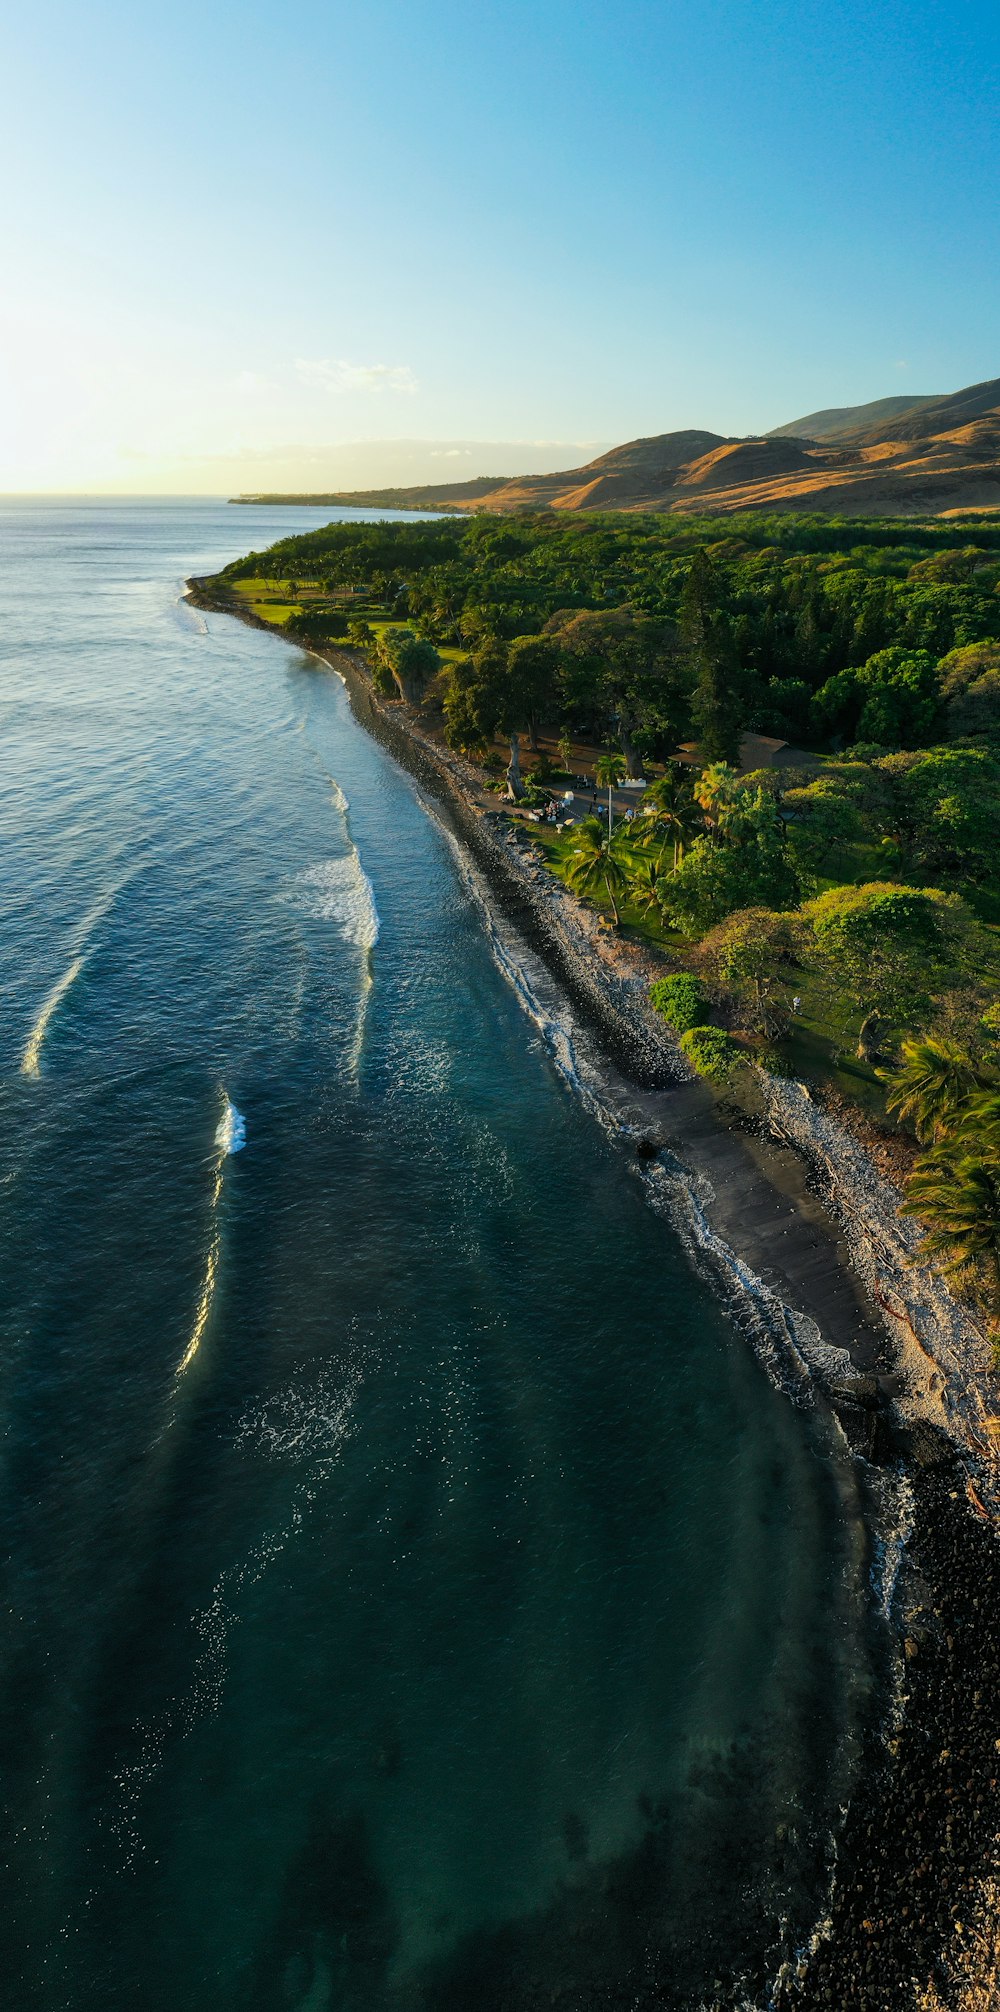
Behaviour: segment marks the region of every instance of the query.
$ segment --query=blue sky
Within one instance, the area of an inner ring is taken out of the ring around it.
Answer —
[[[690,425],[743,434],[827,405],[949,389],[1000,373],[999,15],[995,6],[661,0],[596,6],[557,0],[365,0],[365,4],[150,6],[42,2],[10,19],[4,41],[0,336],[0,488],[210,491],[569,465],[602,444]]]

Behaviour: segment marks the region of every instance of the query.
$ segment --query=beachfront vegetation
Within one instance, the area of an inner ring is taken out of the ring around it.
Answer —
[[[596,884],[606,893],[615,926],[619,926],[620,918],[617,902],[629,887],[629,864],[601,821],[595,818],[587,818],[577,827],[566,871],[567,883],[577,892],[586,893]]]
[[[679,1037],[681,1050],[698,1074],[718,1083],[727,1083],[738,1068],[749,1060],[746,1053],[730,1035],[721,1028],[711,1025],[691,1027]]]
[[[711,518],[552,514],[329,525],[229,567],[221,582],[265,620],[285,620],[304,640],[364,647],[381,691],[412,708],[512,800],[543,805],[554,777],[585,782],[593,815],[565,827],[533,827],[546,863],[622,931],[651,947],[674,968],[653,993],[699,1071],[729,1081],[737,1060],[759,1057],[845,1093],[880,1123],[895,1121],[921,1148],[906,1200],[927,1225],[926,1253],[1000,1315],[1000,895],[1000,519],[946,523],[779,515]],[[621,784],[645,776],[649,785],[626,817]]]
[[[1000,1078],[976,1071],[969,1057],[949,1044],[908,1043],[899,1074],[899,1108],[911,1107],[920,1134],[931,1142],[907,1179],[903,1213],[917,1216],[924,1227],[918,1254],[936,1263],[953,1282],[976,1299],[996,1332],[1000,1332]]]
[[[650,989],[650,999],[654,1008],[676,1032],[681,1033],[706,1023],[710,1017],[709,1005],[704,995],[702,984],[696,975],[688,972],[677,972],[654,982]]]

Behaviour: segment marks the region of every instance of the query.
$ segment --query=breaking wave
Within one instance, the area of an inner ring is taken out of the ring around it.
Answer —
[[[188,619],[188,625],[198,634],[206,637],[209,633],[209,628],[204,616],[192,600],[189,591],[186,587],[178,596],[175,605]]]
[[[215,1152],[212,1161],[211,1236],[191,1333],[175,1374],[175,1381],[179,1381],[196,1357],[209,1322],[215,1295],[221,1251],[220,1207],[224,1186],[225,1164],[227,1158],[242,1150],[246,1141],[246,1120],[222,1089],[223,1108],[214,1137]]]
[[[74,983],[86,960],[82,954],[75,958],[48,994],[33,1026],[23,1053],[20,1073],[29,1078],[36,1079],[40,1077],[41,1053],[50,1024],[56,1013],[61,1002]]]
[[[36,1081],[40,1077],[42,1052],[50,1026],[62,1002],[70,991],[91,954],[87,947],[99,925],[108,913],[118,895],[140,868],[135,865],[98,898],[87,912],[75,932],[74,955],[70,963],[47,994],[30,1032],[22,1057],[21,1074]]]
[[[246,1122],[244,1117],[231,1102],[227,1095],[223,1114],[216,1133],[216,1144],[223,1156],[232,1155],[242,1150],[246,1142]]]
[[[353,848],[350,853],[337,858],[319,862],[301,871],[296,877],[294,899],[301,911],[316,919],[333,923],[343,938],[369,954],[378,942],[380,922],[371,884]]]
[[[371,882],[363,867],[350,831],[349,801],[337,779],[324,770],[331,791],[331,801],[342,822],[349,851],[306,867],[296,875],[288,892],[282,897],[311,919],[332,925],[342,940],[362,952],[363,967],[354,1027],[346,1059],[347,1075],[357,1082],[365,1038],[369,999],[373,985],[373,954],[380,936],[380,919]]]

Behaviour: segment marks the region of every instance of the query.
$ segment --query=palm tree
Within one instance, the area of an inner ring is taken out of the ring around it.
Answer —
[[[688,839],[695,828],[695,812],[693,800],[687,785],[665,775],[649,786],[642,800],[641,817],[647,828],[640,842],[649,845],[660,835],[661,840],[660,857],[669,838],[673,842],[673,871],[676,872]]]
[[[662,862],[647,855],[632,860],[626,869],[630,893],[643,916],[647,915],[652,908],[660,910],[662,906],[661,882],[662,878]]]
[[[573,745],[571,735],[565,731],[560,737],[557,744],[558,752],[564,770],[571,773],[572,769],[572,757]]]
[[[739,778],[737,773],[727,762],[719,761],[707,766],[694,783],[693,794],[703,813],[704,821],[709,831],[722,832],[735,807]]]
[[[603,882],[610,903],[615,929],[621,925],[616,897],[627,889],[627,875],[625,866],[615,850],[613,838],[605,834],[600,819],[592,817],[584,820],[578,829],[575,846],[568,863],[566,877],[570,886],[579,893],[586,893],[596,882]]]
[[[954,1042],[943,1038],[927,1037],[903,1042],[901,1063],[897,1070],[879,1070],[878,1075],[890,1086],[886,1107],[902,1119],[912,1119],[918,1139],[924,1142],[940,1138],[953,1129],[955,1121],[976,1091],[984,1088],[983,1080],[966,1053]]]
[[[948,1164],[942,1154],[931,1154],[919,1163],[907,1185],[907,1197],[900,1212],[921,1217],[927,1229],[917,1252],[922,1258],[939,1261],[942,1272],[960,1285],[972,1285],[981,1301],[995,1315],[1000,1309],[1000,1162],[994,1159],[968,1158]]]
[[[595,779],[599,787],[608,786],[608,837],[610,843],[613,827],[612,797],[614,786],[620,782],[625,772],[626,766],[623,755],[607,753],[599,757],[595,770]]]
[[[958,1112],[950,1137],[959,1150],[971,1157],[988,1156],[1000,1159],[1000,1093],[994,1088],[971,1096]]]

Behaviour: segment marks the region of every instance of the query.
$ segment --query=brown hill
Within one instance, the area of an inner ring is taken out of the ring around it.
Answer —
[[[812,441],[837,441],[848,438],[863,430],[869,430],[885,422],[894,421],[903,414],[939,402],[937,396],[913,396],[897,395],[856,407],[824,409],[772,430],[770,438],[790,437],[803,438]]]
[[[631,441],[574,470],[489,483],[486,479],[416,489],[363,492],[322,497],[240,499],[329,503],[515,513],[531,510],[646,510],[682,513],[751,510],[829,511],[847,515],[931,515],[1000,508],[1000,379],[969,387],[951,396],[913,401],[887,399],[869,406],[811,415],[811,423],[836,421],[821,438],[783,428],[758,438],[736,439],[690,429]]]

